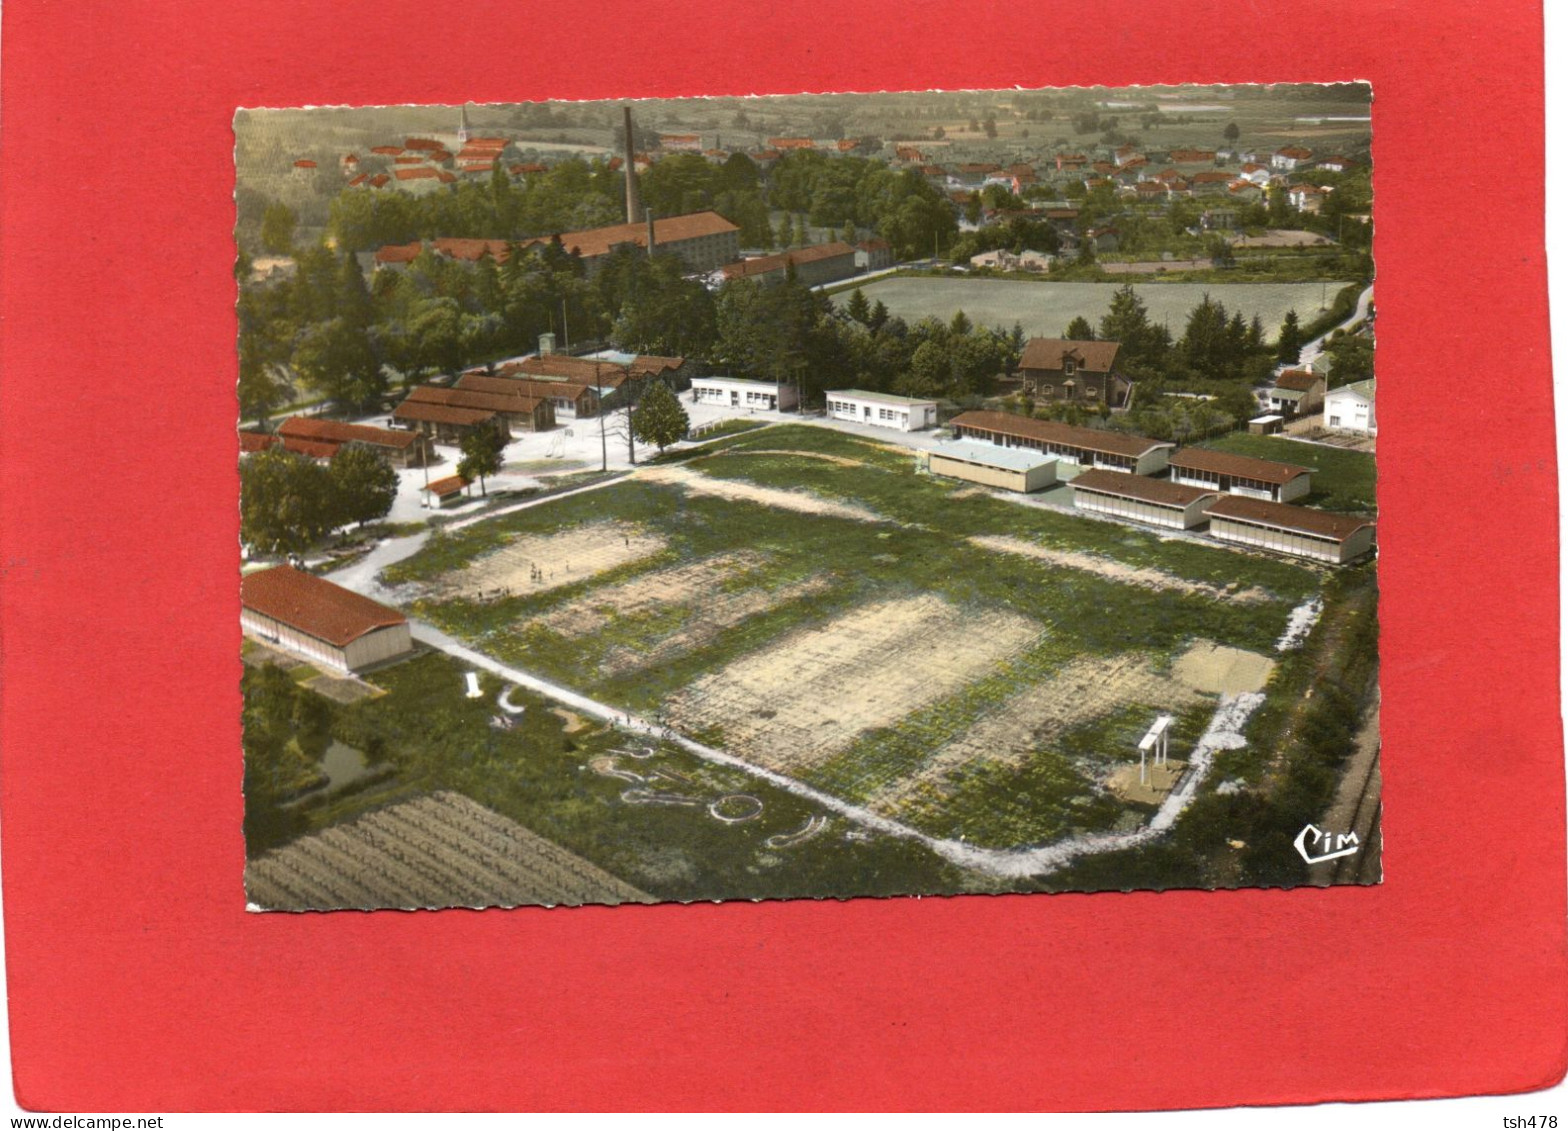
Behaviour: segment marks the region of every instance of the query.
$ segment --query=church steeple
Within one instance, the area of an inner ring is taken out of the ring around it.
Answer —
[[[466,114],[466,103],[460,109],[459,122],[457,134],[459,144],[466,145],[469,140],[470,134],[470,130],[468,120]]]

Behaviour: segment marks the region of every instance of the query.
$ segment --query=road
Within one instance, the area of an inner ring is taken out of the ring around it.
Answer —
[[[1303,345],[1299,360],[1295,365],[1281,366],[1279,369],[1315,367],[1314,363],[1322,356],[1325,342],[1341,326],[1349,325],[1365,319],[1373,299],[1373,286],[1369,285],[1359,296],[1355,310],[1345,321],[1329,329],[1322,335]]]

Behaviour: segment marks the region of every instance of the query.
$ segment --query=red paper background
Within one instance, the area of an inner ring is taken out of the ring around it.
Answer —
[[[75,1110],[762,1107],[1142,1108],[1459,1094],[1545,1087],[1564,1071],[1564,813],[1558,713],[1556,504],[1542,230],[1542,66],[1539,12],[1528,2],[1366,0],[1048,3],[627,4],[201,2],[12,0],[4,5],[0,524],[5,926],[17,1095],[29,1107]],[[1107,83],[1372,80],[1374,84],[1379,334],[1387,882],[1377,889],[975,898],[432,914],[253,915],[243,911],[239,748],[231,121],[235,107]]]

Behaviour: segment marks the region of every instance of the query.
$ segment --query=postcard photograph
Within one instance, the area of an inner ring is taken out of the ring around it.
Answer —
[[[234,116],[246,902],[257,911],[313,911],[1349,885],[1381,883],[1372,88],[1360,83],[880,93],[468,105],[242,109]]]

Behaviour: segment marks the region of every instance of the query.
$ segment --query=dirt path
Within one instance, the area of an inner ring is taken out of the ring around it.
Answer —
[[[736,501],[751,502],[780,509],[865,522],[882,522],[884,518],[868,508],[824,498],[807,492],[764,487],[742,481],[713,478],[683,467],[663,466],[645,469],[638,474],[647,481],[682,486],[690,492]]]
[[[1132,566],[1099,556],[1082,552],[1056,550],[1027,540],[1006,536],[973,536],[968,540],[973,544],[989,550],[1030,556],[1054,565],[1090,572],[1112,580],[1144,588],[1176,591],[1247,604],[1268,602],[1273,599],[1264,590],[1255,587],[1243,590],[1234,590],[1185,579],[1158,569]]]

